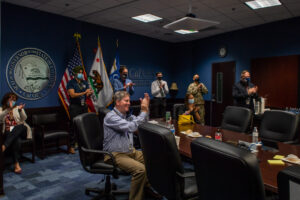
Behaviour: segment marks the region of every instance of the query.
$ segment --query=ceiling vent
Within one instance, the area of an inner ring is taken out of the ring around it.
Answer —
[[[164,28],[174,30],[174,31],[179,30],[191,30],[198,31],[203,30],[216,25],[221,24],[218,22],[204,19],[196,18],[196,16],[191,12],[192,8],[191,3],[189,3],[189,13],[184,17],[180,19],[170,23],[163,26]]]

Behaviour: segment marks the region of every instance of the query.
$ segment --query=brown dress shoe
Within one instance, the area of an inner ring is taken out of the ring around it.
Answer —
[[[71,149],[70,147],[68,151],[70,152],[68,153],[75,154],[75,150],[72,146]]]
[[[164,199],[162,198],[164,197],[159,194],[155,192],[150,188],[149,187],[145,187],[144,190],[146,196],[149,197],[159,200]]]

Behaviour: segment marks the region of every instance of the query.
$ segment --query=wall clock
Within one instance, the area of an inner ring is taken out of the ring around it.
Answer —
[[[227,48],[224,46],[223,46],[219,48],[219,52],[218,52],[220,57],[222,57],[222,58],[226,56],[227,54]]]

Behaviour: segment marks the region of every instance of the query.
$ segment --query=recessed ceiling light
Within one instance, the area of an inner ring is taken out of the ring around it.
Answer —
[[[184,30],[180,29],[182,30],[177,30],[174,32],[181,34],[187,34],[196,33],[199,31],[195,30]]]
[[[146,23],[155,21],[160,20],[163,18],[150,14],[143,14],[145,15],[141,15],[133,17],[131,18],[133,19],[144,22]]]
[[[269,7],[281,5],[281,2],[278,0],[256,0],[252,1],[245,2],[246,6],[247,4],[250,8],[254,9],[257,9]]]

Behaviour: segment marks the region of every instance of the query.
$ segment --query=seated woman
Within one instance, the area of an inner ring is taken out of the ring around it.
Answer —
[[[31,130],[29,126],[25,121],[27,118],[24,108],[25,104],[16,105],[17,95],[13,93],[8,93],[3,96],[1,103],[3,107],[0,107],[0,120],[3,124],[3,128],[2,132],[4,137],[4,142],[2,146],[2,152],[9,148],[11,150],[14,163],[14,168],[15,166],[14,172],[19,174],[22,170],[18,161],[19,157],[20,147],[20,139],[32,138]]]
[[[188,94],[188,92],[185,97],[185,110],[184,114],[187,115],[192,115],[194,119],[194,121],[198,124],[202,123],[200,121],[199,107],[195,106],[194,101],[194,96],[192,94]]]

